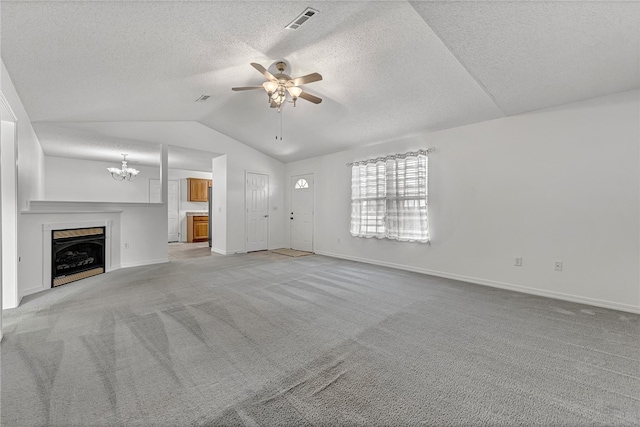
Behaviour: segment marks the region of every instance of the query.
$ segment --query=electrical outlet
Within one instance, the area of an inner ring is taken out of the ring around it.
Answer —
[[[554,271],[563,271],[563,262],[561,261],[554,261]]]
[[[522,257],[515,257],[514,260],[514,266],[522,266]]]
[[[124,249],[129,249],[129,243],[127,242],[125,243],[124,244]]]

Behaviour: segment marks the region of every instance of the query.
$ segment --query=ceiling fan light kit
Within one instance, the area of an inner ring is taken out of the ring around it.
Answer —
[[[313,103],[318,104],[323,100],[321,98],[305,93],[300,86],[309,83],[322,80],[322,76],[318,73],[314,73],[304,76],[293,78],[284,73],[287,65],[284,61],[279,61],[275,64],[278,74],[272,74],[260,64],[254,63],[250,64],[268,79],[262,86],[240,87],[235,87],[231,89],[234,91],[239,91],[259,89],[264,89],[268,95],[268,102],[271,108],[276,108],[279,113],[285,102],[293,103],[294,107],[296,106],[296,101],[301,98]]]

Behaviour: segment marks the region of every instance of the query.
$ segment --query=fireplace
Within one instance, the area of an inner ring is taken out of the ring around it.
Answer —
[[[51,285],[54,287],[96,275],[105,272],[105,227],[93,227],[89,228],[81,228],[52,231]]]

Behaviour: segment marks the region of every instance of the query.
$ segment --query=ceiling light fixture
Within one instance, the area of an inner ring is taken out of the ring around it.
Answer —
[[[122,165],[122,169],[112,167],[107,169],[111,174],[112,178],[117,181],[134,181],[136,177],[140,171],[133,168],[128,168],[126,158],[127,154],[122,154],[123,158]]]
[[[321,103],[322,99],[307,93],[302,90],[301,85],[310,83],[322,80],[322,76],[318,73],[314,73],[300,77],[292,78],[284,72],[288,64],[282,61],[278,61],[275,65],[278,71],[275,75],[271,73],[261,65],[256,63],[250,63],[253,67],[265,76],[268,80],[260,86],[240,87],[235,87],[231,90],[238,91],[242,91],[259,89],[263,88],[267,93],[270,106],[280,112],[285,102],[294,103],[294,108],[299,97],[315,104]]]
[[[268,81],[263,83],[263,87],[267,93],[271,107],[276,108],[279,113],[284,102],[292,102],[295,108],[296,102],[303,90],[297,86],[292,86],[293,82],[290,76],[283,74],[287,64],[283,62],[277,62],[276,67],[280,73],[275,76],[275,80]]]
[[[258,63],[250,63],[253,67],[268,79],[260,86],[236,87],[231,88],[234,91],[258,90],[263,89],[267,92],[269,105],[280,113],[281,109],[285,102],[289,102],[296,106],[296,101],[301,98],[315,104],[321,103],[322,99],[308,93],[304,92],[300,86],[306,84],[322,80],[322,76],[317,73],[313,73],[300,77],[292,78],[284,72],[288,64],[282,61],[279,61],[274,64],[278,71],[275,75],[270,73],[268,70]],[[276,139],[278,139],[277,118],[280,117],[280,140],[282,140],[282,114],[276,114]]]

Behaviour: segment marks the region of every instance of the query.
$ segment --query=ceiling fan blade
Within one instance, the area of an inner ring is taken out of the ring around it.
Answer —
[[[314,82],[322,80],[322,76],[317,73],[313,73],[311,74],[295,78],[291,80],[294,86],[297,86]]]
[[[318,104],[322,102],[322,99],[313,95],[309,94],[305,92],[301,92],[299,96],[299,98],[301,98],[316,104]]]
[[[231,89],[234,91],[241,91],[250,90],[263,89],[263,87],[261,86],[253,86],[251,87],[235,87]]]
[[[272,81],[276,81],[277,79],[266,69],[261,65],[257,63],[251,63],[252,66],[262,74],[269,80]]]

